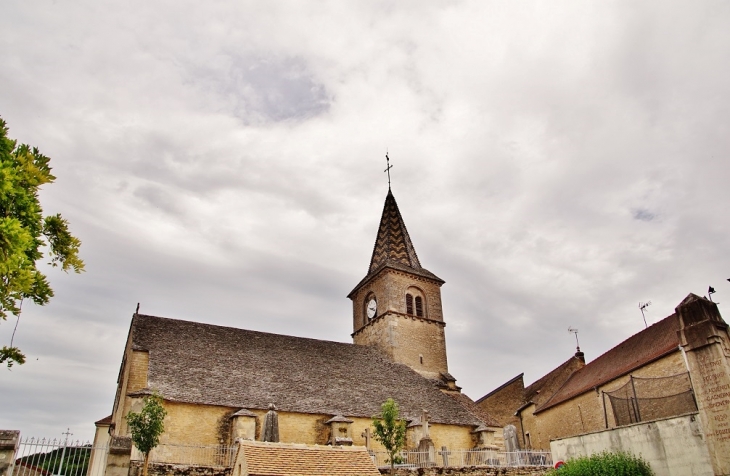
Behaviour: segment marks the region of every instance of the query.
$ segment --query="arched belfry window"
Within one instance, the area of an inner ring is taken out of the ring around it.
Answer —
[[[406,301],[406,314],[419,317],[425,317],[425,304],[424,306],[425,299],[423,291],[418,288],[412,286],[407,289],[405,297]]]

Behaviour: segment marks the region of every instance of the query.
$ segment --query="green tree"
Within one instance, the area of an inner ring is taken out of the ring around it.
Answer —
[[[391,467],[390,471],[391,475],[394,473],[394,466],[399,458],[395,455],[405,447],[406,431],[406,422],[399,418],[399,409],[398,405],[392,398],[388,398],[381,406],[381,414],[372,418],[374,429],[374,437],[386,450],[389,456],[388,461]]]
[[[78,254],[81,242],[69,232],[68,223],[60,214],[44,216],[38,196],[40,187],[55,180],[49,166],[50,158],[41,154],[38,149],[24,144],[18,145],[16,141],[7,137],[8,130],[5,121],[0,117],[0,318],[5,321],[10,313],[19,319],[23,301],[29,299],[40,306],[46,304],[54,294],[45,275],[37,268],[37,262],[45,256],[42,248],[46,247],[50,265],[79,273],[84,270],[84,264]],[[12,337],[10,345],[0,348],[0,364],[6,363],[9,368],[15,363],[21,364],[25,363],[25,356],[13,343]]]
[[[132,441],[137,449],[144,454],[144,465],[143,476],[147,476],[148,471],[149,455],[152,450],[159,444],[159,439],[164,430],[164,419],[167,413],[163,405],[163,399],[156,392],[144,398],[144,403],[143,407],[139,413],[130,412],[126,417],[130,429]]]

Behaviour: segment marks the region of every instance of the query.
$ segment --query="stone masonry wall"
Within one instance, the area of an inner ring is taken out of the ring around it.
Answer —
[[[433,467],[435,468],[404,469],[400,468],[395,471],[395,476],[437,476],[441,475],[448,476],[485,476],[489,475],[520,476],[541,476],[547,473],[548,468],[523,467],[474,467],[452,468]],[[389,475],[389,468],[380,468],[381,475]]]
[[[150,463],[148,470],[148,476],[230,476],[232,472],[232,468],[218,467],[204,467],[183,465],[156,463]],[[143,472],[142,462],[134,461],[130,465],[129,476],[142,476]]]
[[[478,406],[488,412],[494,418],[498,421],[501,427],[511,424],[519,429],[519,420],[514,414],[516,410],[524,404],[524,384],[522,376],[510,383],[477,403]]]
[[[404,364],[428,378],[439,378],[440,373],[448,371],[444,326],[439,322],[434,322],[402,314],[391,312],[378,318],[368,326],[356,333],[354,337],[354,343],[360,345],[372,345],[381,350],[387,357],[396,362]]]
[[[230,426],[225,425],[231,415],[236,409],[216,406],[169,402],[165,400],[164,405],[168,413],[165,419],[165,430],[160,440],[161,444],[217,445],[221,443],[230,444]],[[280,441],[286,443],[297,443],[327,445],[330,438],[330,426],[325,423],[332,415],[323,415],[279,412],[279,425]],[[475,444],[474,437],[471,432],[472,427],[439,424],[433,423],[430,429],[431,436],[437,448],[445,446],[453,450],[464,450],[473,448]],[[367,427],[373,432],[371,418],[352,417],[351,432],[354,445],[365,446],[366,442],[363,435]],[[250,410],[257,416],[256,440],[260,440],[262,423],[267,410]],[[370,450],[381,451],[385,450],[371,437]]]
[[[626,375],[609,382],[595,390],[591,390],[558,405],[533,415],[529,409],[523,412],[523,425],[525,433],[529,431],[533,449],[550,450],[550,439],[562,438],[606,429],[606,425],[601,392],[615,390],[628,382],[630,376]],[[644,377],[663,377],[677,374],[688,371],[679,350],[632,372],[633,376]],[[608,428],[615,427],[613,413],[606,397],[606,411],[608,419]],[[672,389],[668,389],[668,394],[672,394]]]
[[[439,283],[411,274],[386,268],[370,281],[362,287],[352,296],[353,304],[353,330],[357,331],[368,322],[366,315],[366,298],[373,292],[377,302],[377,316],[389,311],[406,314],[406,300],[405,296],[409,287],[414,286],[420,289],[425,297],[424,310],[424,318],[443,322],[443,316],[440,287]]]

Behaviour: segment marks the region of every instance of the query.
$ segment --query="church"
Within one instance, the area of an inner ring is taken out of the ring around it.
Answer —
[[[262,441],[265,415],[275,408],[280,442],[287,443],[366,446],[375,451],[382,449],[371,437],[371,418],[379,413],[382,402],[391,397],[399,404],[401,416],[408,421],[407,449],[417,449],[426,439],[436,449],[465,450],[476,448],[503,449],[500,424],[462,392],[448,369],[444,317],[441,295],[442,279],[422,267],[392,192],[388,190],[368,271],[347,297],[352,300],[353,344],[281,335],[134,313],[119,373],[112,415],[97,423],[97,435],[129,436],[125,415],[140,410],[144,396],[157,392],[163,399],[167,414],[161,445],[208,445],[231,444],[237,439]]]

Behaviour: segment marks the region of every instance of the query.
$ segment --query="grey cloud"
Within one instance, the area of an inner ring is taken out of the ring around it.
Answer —
[[[637,220],[649,222],[655,219],[656,215],[650,211],[645,209],[636,209],[632,211],[633,218]]]

